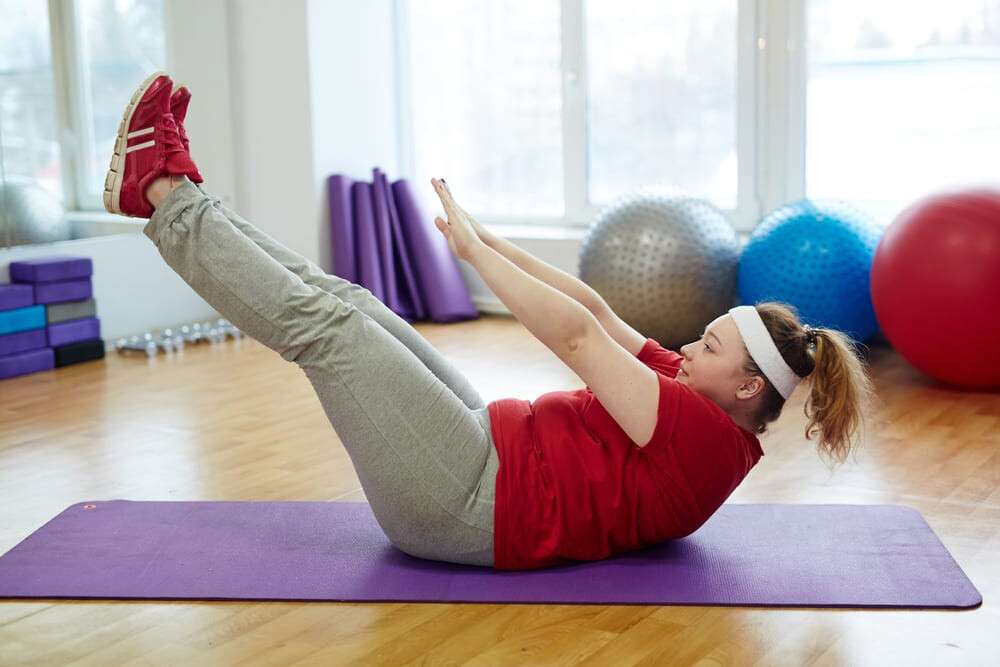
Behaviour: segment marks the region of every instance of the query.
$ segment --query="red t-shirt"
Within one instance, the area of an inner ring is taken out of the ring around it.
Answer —
[[[632,441],[587,387],[578,390],[549,392],[532,401],[507,397],[488,404],[491,428],[500,463],[496,483],[494,543],[494,567],[498,569],[534,569],[570,561],[597,560],[693,533],[723,504],[764,453],[756,436],[737,425],[716,403],[674,379],[683,357],[649,337],[636,357],[657,373],[659,381],[658,421],[649,444],[641,448]]]

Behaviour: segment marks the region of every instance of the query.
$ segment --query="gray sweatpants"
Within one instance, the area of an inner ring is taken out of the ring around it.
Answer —
[[[241,330],[301,368],[312,385],[325,412],[347,450],[376,519],[392,544],[414,557],[492,567],[495,481],[499,463],[492,439],[487,406],[469,382],[412,327],[361,286],[330,274],[273,240],[186,179],[161,204],[143,229],[166,261],[203,299]]]

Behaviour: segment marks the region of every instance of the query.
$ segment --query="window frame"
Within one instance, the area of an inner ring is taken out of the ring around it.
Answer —
[[[806,93],[805,40],[805,0],[738,0],[737,35],[737,144],[738,166],[737,205],[721,210],[737,232],[750,232],[764,213],[805,195],[805,97]],[[584,0],[560,0],[562,36],[562,98],[564,215],[550,217],[494,215],[487,212],[475,213],[480,222],[488,226],[524,229],[561,228],[576,236],[589,227],[603,207],[588,204],[586,91],[587,87]],[[404,177],[413,178],[415,170],[413,125],[408,110],[412,104],[407,73],[409,44],[408,0],[394,0],[393,7],[396,55],[398,161]]]
[[[90,125],[86,120],[90,112],[90,105],[80,48],[80,24],[78,3],[74,0],[48,0],[51,57],[55,89],[57,141],[61,152],[60,162],[63,187],[64,206],[67,213],[75,211],[94,211],[97,207],[84,207],[86,171],[83,158],[93,137]]]
[[[64,210],[69,221],[90,222],[112,220],[121,222],[118,217],[106,212],[100,197],[92,198],[89,186],[93,184],[86,163],[87,156],[94,143],[92,99],[89,80],[84,70],[85,59],[82,50],[82,24],[78,0],[48,0],[50,47],[53,75],[57,142],[59,146]],[[164,31],[168,33],[166,5],[164,11]],[[104,177],[100,170],[95,176]]]

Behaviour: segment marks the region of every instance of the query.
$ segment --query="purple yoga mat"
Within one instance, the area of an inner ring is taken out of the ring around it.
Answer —
[[[692,536],[603,560],[528,571],[506,571],[417,559],[393,548],[379,527],[368,503],[219,501],[199,502],[113,500],[82,502],[70,506],[0,558],[0,598],[88,598],[487,602],[772,606],[966,608],[981,605],[982,598],[918,511],[898,505],[820,505],[726,504]]]
[[[45,370],[50,370],[54,368],[54,350],[50,347],[30,350],[0,357],[0,379],[4,379]]]
[[[41,257],[11,262],[9,266],[10,277],[13,282],[23,282],[36,283],[86,278],[92,275],[93,271],[92,259],[86,257],[66,256],[55,256],[51,257]]]
[[[394,260],[395,251],[386,198],[382,191],[378,176],[380,171],[376,167],[373,171],[373,180],[371,184],[372,208],[373,219],[377,242],[372,263],[380,268],[384,294],[383,302],[391,311],[407,318],[411,322],[413,313],[401,308],[396,277],[396,266]]]
[[[419,295],[415,278],[411,265],[408,251],[401,233],[398,215],[391,194],[386,176],[378,167],[373,172],[373,191],[376,204],[375,209],[378,214],[384,216],[386,229],[390,240],[388,254],[382,256],[383,266],[388,269],[387,285],[391,285],[394,289],[387,293],[389,307],[402,318],[409,322],[426,319],[426,313]]]
[[[408,245],[406,237],[403,231],[403,222],[400,217],[390,185],[386,176],[381,170],[376,170],[376,181],[379,185],[380,196],[384,198],[387,206],[394,247],[398,261],[396,268],[396,277],[401,289],[402,306],[406,310],[400,312],[401,317],[412,322],[416,320],[422,321],[428,319],[429,315],[420,290],[421,285],[416,275],[412,257],[412,252]]]
[[[436,322],[444,323],[479,318],[479,313],[469,294],[456,259],[451,251],[445,238],[433,223],[433,216],[424,215],[408,181],[401,179],[392,184],[392,191],[408,253],[413,262],[417,284],[421,287],[431,319]]]
[[[96,318],[90,317],[48,325],[48,345],[53,348],[75,342],[100,338],[100,321]]]
[[[36,304],[54,304],[68,302],[88,300],[92,297],[92,286],[90,278],[86,279],[43,283],[35,283],[34,288],[34,298]]]
[[[16,309],[28,306],[34,305],[34,297],[33,286],[26,284],[0,284],[0,311]]]
[[[0,335],[0,356],[9,355],[30,350],[46,347],[47,343],[47,330],[43,327],[4,335]]]
[[[333,175],[328,178],[328,189],[330,212],[333,274],[352,282],[358,283],[357,266],[355,256],[355,243],[353,207],[351,192],[353,180],[343,175]]]
[[[378,259],[378,249],[379,243],[375,227],[373,208],[373,185],[359,180],[351,185],[352,202],[354,213],[354,231],[356,264],[358,280],[353,281],[367,289],[384,304],[385,302],[385,291],[382,280],[381,265]]]

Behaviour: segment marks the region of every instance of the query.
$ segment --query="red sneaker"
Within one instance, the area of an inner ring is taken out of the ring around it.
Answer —
[[[145,196],[146,188],[160,175],[197,175],[197,168],[184,148],[174,119],[168,108],[172,85],[171,79],[164,72],[156,72],[148,77],[134,93],[123,115],[105,183],[104,196],[105,208],[110,212],[133,217],[150,218],[155,210]]]
[[[189,144],[189,140],[184,127],[184,122],[188,108],[189,103],[192,96],[190,91],[185,84],[178,84],[174,88],[170,98],[170,110],[178,127],[178,131],[185,151],[190,154]],[[189,177],[192,182],[196,183],[200,183],[204,180],[200,173],[196,171],[195,175]]]

